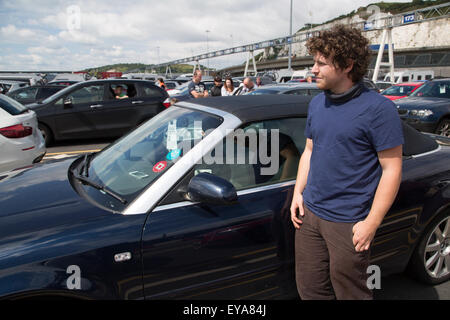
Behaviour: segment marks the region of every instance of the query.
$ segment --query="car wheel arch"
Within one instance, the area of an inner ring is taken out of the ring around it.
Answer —
[[[450,202],[447,202],[437,208],[430,208],[426,207],[422,208],[421,214],[415,223],[410,227],[411,233],[415,233],[419,235],[414,239],[408,235],[411,246],[409,252],[407,262],[405,266],[410,273],[414,253],[416,252],[417,248],[425,236],[431,223],[437,219],[441,215],[445,213],[450,214]],[[444,192],[450,194],[450,184],[438,194],[440,195]],[[435,202],[431,199],[430,202],[432,204]],[[424,215],[426,217],[424,220]]]
[[[445,121],[450,121],[450,114],[443,114],[445,115],[441,116],[437,122],[437,123],[436,127],[435,132],[436,134],[439,128],[440,128],[442,123]]]
[[[435,224],[446,217],[450,217],[450,204],[447,204],[440,207],[427,221],[420,235],[415,242],[411,251],[406,269],[409,275],[425,283],[431,284],[437,284],[442,282],[437,280],[433,283],[425,276],[423,271],[421,270],[422,266],[422,261],[423,248],[421,248],[423,244],[430,232],[435,226]]]
[[[51,127],[51,126],[46,123],[39,121],[38,122],[38,127],[42,132],[42,129],[47,130],[49,135],[49,137],[44,136],[47,147],[50,144],[55,140],[55,136],[54,131]]]

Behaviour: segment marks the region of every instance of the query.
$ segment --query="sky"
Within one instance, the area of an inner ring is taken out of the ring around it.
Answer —
[[[285,36],[289,35],[290,0],[139,0],[135,1],[111,0],[78,0],[70,1],[48,0],[0,0],[0,71],[25,70],[63,70],[72,71],[118,63],[135,63],[156,64],[204,53],[222,49]],[[308,23],[321,23],[375,2],[377,0],[293,0],[293,33]],[[209,59],[209,66],[213,68],[218,68],[243,63],[246,58],[246,53]],[[408,0],[386,1],[387,2],[412,2]],[[208,61],[204,60],[199,62],[207,66]]]

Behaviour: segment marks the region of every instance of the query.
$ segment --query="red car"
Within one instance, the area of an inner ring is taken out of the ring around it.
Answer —
[[[405,83],[395,84],[381,92],[381,94],[385,96],[391,100],[395,100],[403,98],[408,96],[412,93],[424,83],[425,82],[407,82],[409,83]]]

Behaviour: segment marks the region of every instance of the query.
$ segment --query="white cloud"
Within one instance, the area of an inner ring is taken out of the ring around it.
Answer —
[[[20,38],[32,38],[36,36],[36,32],[32,30],[24,28],[25,29],[20,29],[13,25],[10,24],[8,25],[0,28],[0,33],[2,37],[9,38],[19,37]]]
[[[31,54],[36,54],[55,55],[70,54],[70,50],[64,47],[54,48],[47,47],[43,46],[37,46],[35,47],[31,47],[27,48],[27,51]]]
[[[289,32],[289,8],[290,0],[227,0],[215,1],[193,0],[182,1],[178,0],[139,0],[127,3],[122,0],[78,0],[71,2],[59,0],[50,0],[37,4],[30,0],[18,0],[14,1],[0,1],[0,56],[3,66],[10,69],[41,68],[75,70],[115,63],[128,63],[132,62],[157,63],[159,46],[159,61],[164,62],[206,52],[208,29],[208,46],[210,51],[286,36]],[[320,23],[370,4],[374,0],[302,0],[293,0],[293,32],[310,22]],[[245,54],[210,59],[210,67],[220,66],[241,63],[247,58]],[[67,10],[72,4],[80,8],[79,23],[74,29],[71,24],[74,20],[73,12]],[[4,61],[12,61],[14,56],[14,65]],[[404,2],[409,0],[394,0]]]
[[[63,31],[59,32],[58,36],[60,40],[64,41],[77,43],[84,44],[95,44],[99,42],[97,38],[94,36],[88,33],[81,32],[77,30],[71,30],[69,31]]]
[[[16,57],[19,59],[26,61],[28,61],[29,64],[33,65],[37,65],[42,63],[43,61],[43,57],[37,54],[20,54]]]

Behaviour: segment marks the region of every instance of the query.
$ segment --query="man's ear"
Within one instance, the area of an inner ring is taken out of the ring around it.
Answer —
[[[350,59],[348,59],[347,62],[348,66],[344,69],[344,72],[348,74],[353,68],[354,64],[354,60]]]

